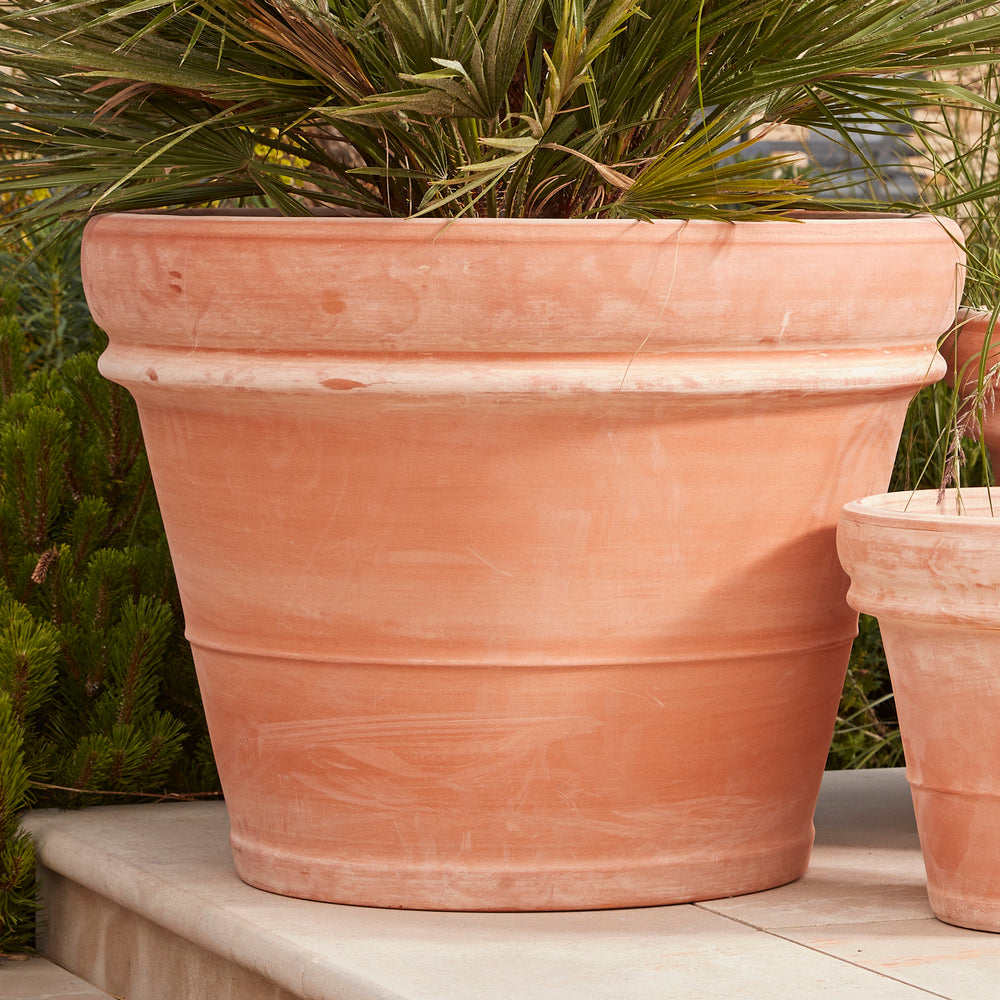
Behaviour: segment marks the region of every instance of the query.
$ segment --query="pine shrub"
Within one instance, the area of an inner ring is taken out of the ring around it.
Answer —
[[[218,787],[189,647],[183,639],[179,600],[134,406],[127,392],[100,377],[94,352],[63,357],[60,364],[36,368],[9,292],[0,306],[0,951],[23,949],[32,937],[33,857],[30,841],[18,833],[17,816],[25,807],[63,807],[215,792]]]
[[[58,239],[47,239],[44,233],[37,234],[33,240],[24,235],[20,243],[6,248],[0,247],[0,274],[16,274],[16,289],[8,288],[6,311],[13,314],[21,333],[21,353],[30,368],[59,366],[68,358],[92,345],[94,330],[83,292],[79,260],[81,235],[77,232]]]
[[[36,905],[34,889],[35,859],[33,842],[27,834],[19,830],[19,814],[28,798],[30,778],[24,758],[25,737],[8,693],[0,689],[0,953],[22,951],[32,943]]]

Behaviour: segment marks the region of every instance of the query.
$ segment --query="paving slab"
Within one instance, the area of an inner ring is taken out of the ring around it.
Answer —
[[[917,835],[910,792],[903,769],[827,772],[815,815],[816,839],[807,876],[795,882],[769,891],[699,904],[706,908],[763,930],[776,931],[790,927],[934,919],[926,891],[926,877]]]
[[[952,927],[933,918],[928,920],[875,923],[860,923],[820,928],[792,928],[785,931],[787,939],[897,980],[903,980],[935,996],[947,997],[951,1000],[992,1000],[1000,995],[1000,935]]]
[[[951,928],[935,920],[929,908],[905,775],[897,771],[828,773],[817,811],[817,840],[810,871],[800,882],[763,893],[698,904],[576,913],[435,913],[353,907],[289,899],[256,890],[238,881],[229,852],[227,816],[222,802],[95,808],[74,813],[36,812],[24,821],[37,839],[46,921],[42,951],[83,979],[129,1000],[615,1000],[810,1000],[814,998],[906,1000],[935,996],[962,1000],[996,995],[1000,969],[1000,936]]]

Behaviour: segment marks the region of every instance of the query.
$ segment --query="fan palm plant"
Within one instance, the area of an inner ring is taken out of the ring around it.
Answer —
[[[927,76],[930,69],[989,64],[1000,57],[1000,13],[996,4],[948,0],[381,0],[135,0],[7,0],[0,9],[0,62],[12,71],[0,77],[0,190],[49,189],[55,196],[26,204],[7,221],[34,224],[107,210],[186,206],[253,198],[286,214],[307,213],[313,205],[382,216],[443,216],[757,218],[822,204],[836,193],[836,175],[797,176],[778,155],[756,155],[754,143],[780,124],[819,130],[860,152],[866,134],[889,123],[903,132],[924,130],[921,108],[960,101],[996,111],[977,94]]]

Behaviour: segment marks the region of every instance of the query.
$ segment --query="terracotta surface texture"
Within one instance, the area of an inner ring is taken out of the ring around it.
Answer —
[[[944,371],[934,343],[953,321],[964,259],[951,231],[937,220],[840,217],[757,224],[323,219],[133,215],[100,217],[88,226],[83,256],[88,301],[112,341],[101,368],[136,396],[232,822],[232,843],[240,876],[258,887],[322,900],[432,909],[556,909],[645,905],[742,894],[796,879],[808,864],[813,811],[856,621],[834,546],[837,517],[844,502],[886,488],[905,408],[916,387]]]
[[[926,869],[931,905],[939,919],[968,928],[1000,931],[1000,570],[1000,494],[983,489],[950,491],[939,504],[937,490],[871,497],[846,505],[838,534],[839,555],[852,580],[849,599],[855,608],[878,617],[891,676]]]

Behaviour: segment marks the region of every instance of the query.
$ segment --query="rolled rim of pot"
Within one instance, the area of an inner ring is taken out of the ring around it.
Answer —
[[[929,627],[941,624],[1000,630],[1000,488],[979,487],[975,488],[888,493],[858,499],[843,506],[837,532],[837,549],[840,560],[851,581],[846,600],[854,610],[877,616],[882,624],[886,619],[909,620]]]
[[[983,523],[995,523],[1000,517],[1000,487],[973,487],[942,490],[923,490],[891,492],[862,498],[846,504],[843,509],[842,518],[881,525],[932,530],[951,530],[955,523],[968,525],[971,530],[978,530]],[[947,519],[947,528],[938,527],[943,519]]]
[[[762,375],[800,362],[788,353],[805,344],[817,355],[807,360],[812,372],[839,359],[853,369],[852,385],[868,385],[889,346],[906,354],[918,385],[938,379],[945,367],[933,349],[938,335],[953,325],[966,258],[956,222],[932,215],[810,215],[807,222],[720,222],[708,220],[415,219],[256,216],[110,212],[89,221],[83,242],[83,277],[94,319],[112,336],[120,330],[143,342],[170,329],[178,344],[224,347],[265,331],[254,317],[261,302],[270,302],[291,324],[280,349],[446,352],[473,350],[566,354],[621,353],[631,372],[651,356],[760,350]],[[123,311],[116,278],[124,268],[141,295]],[[382,316],[400,295],[412,303],[403,321]],[[512,320],[527,304],[534,320],[523,328]],[[508,291],[516,275],[516,296]]]

